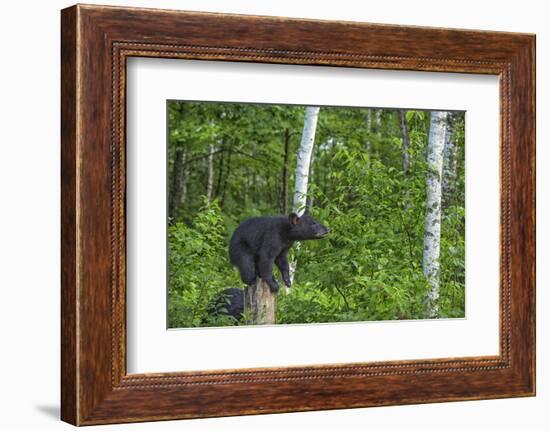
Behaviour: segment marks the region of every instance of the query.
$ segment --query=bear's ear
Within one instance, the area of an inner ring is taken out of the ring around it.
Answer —
[[[295,213],[291,213],[289,216],[289,221],[291,225],[296,225],[299,223],[300,219],[300,217]]]

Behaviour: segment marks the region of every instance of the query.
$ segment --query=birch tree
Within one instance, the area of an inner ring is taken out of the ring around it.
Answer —
[[[432,111],[430,115],[430,125],[428,141],[428,152],[427,156],[428,170],[426,178],[427,193],[424,235],[423,272],[429,283],[429,290],[425,298],[428,317],[437,319],[439,312],[438,304],[439,294],[440,263],[441,211],[443,154],[447,125],[447,112],[437,111]]]
[[[288,169],[289,155],[290,135],[290,131],[287,127],[284,134],[284,156],[282,178],[282,202],[281,209],[284,215],[288,210]]]
[[[307,193],[310,167],[312,154],[315,138],[318,118],[320,107],[306,107],[303,131],[297,157],[297,161],[295,175],[295,182],[293,202],[293,211],[300,216],[304,213],[306,206]],[[293,282],[295,272],[297,264],[295,260],[289,263],[289,272],[291,283]],[[300,248],[298,243],[295,248],[297,250]],[[287,287],[287,293],[290,291]]]
[[[305,212],[306,202],[310,165],[316,130],[319,111],[320,107],[306,107],[303,132],[300,145],[298,151],[295,175],[295,182],[293,202],[293,211],[300,216]]]
[[[311,156],[310,165],[310,169],[309,178],[308,182],[314,183],[315,179],[314,163],[315,159],[315,150],[313,150]],[[308,211],[312,211],[311,210],[314,204],[314,198],[313,194],[309,194],[307,197],[307,202],[306,207]]]

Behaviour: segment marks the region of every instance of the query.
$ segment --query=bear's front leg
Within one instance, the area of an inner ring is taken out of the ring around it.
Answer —
[[[275,263],[279,269],[284,282],[286,286],[290,288],[291,282],[289,272],[288,253],[288,249],[285,249],[279,254],[275,260]]]
[[[277,293],[279,290],[279,286],[273,276],[272,271],[274,260],[273,258],[270,258],[266,255],[260,255],[258,261],[258,267],[259,275],[268,285],[273,293]]]

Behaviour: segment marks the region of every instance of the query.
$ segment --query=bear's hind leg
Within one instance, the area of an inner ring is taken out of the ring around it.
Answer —
[[[252,255],[244,254],[237,257],[235,264],[240,272],[241,279],[245,284],[250,285],[255,284],[257,276],[256,274],[255,267],[254,259]]]

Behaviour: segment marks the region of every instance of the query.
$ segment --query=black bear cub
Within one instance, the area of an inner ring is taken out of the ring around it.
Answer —
[[[208,312],[211,315],[221,315],[230,316],[239,321],[242,317],[244,310],[244,290],[237,288],[227,288],[218,294],[214,301],[209,305]]]
[[[230,262],[238,268],[242,281],[248,285],[254,284],[258,276],[269,285],[271,292],[278,292],[279,286],[272,273],[273,263],[279,268],[285,285],[290,287],[291,283],[289,274],[288,251],[295,241],[318,239],[322,238],[329,233],[329,229],[306,213],[301,217],[292,212],[289,216],[273,216],[255,217],[242,222],[234,232],[229,245]]]

